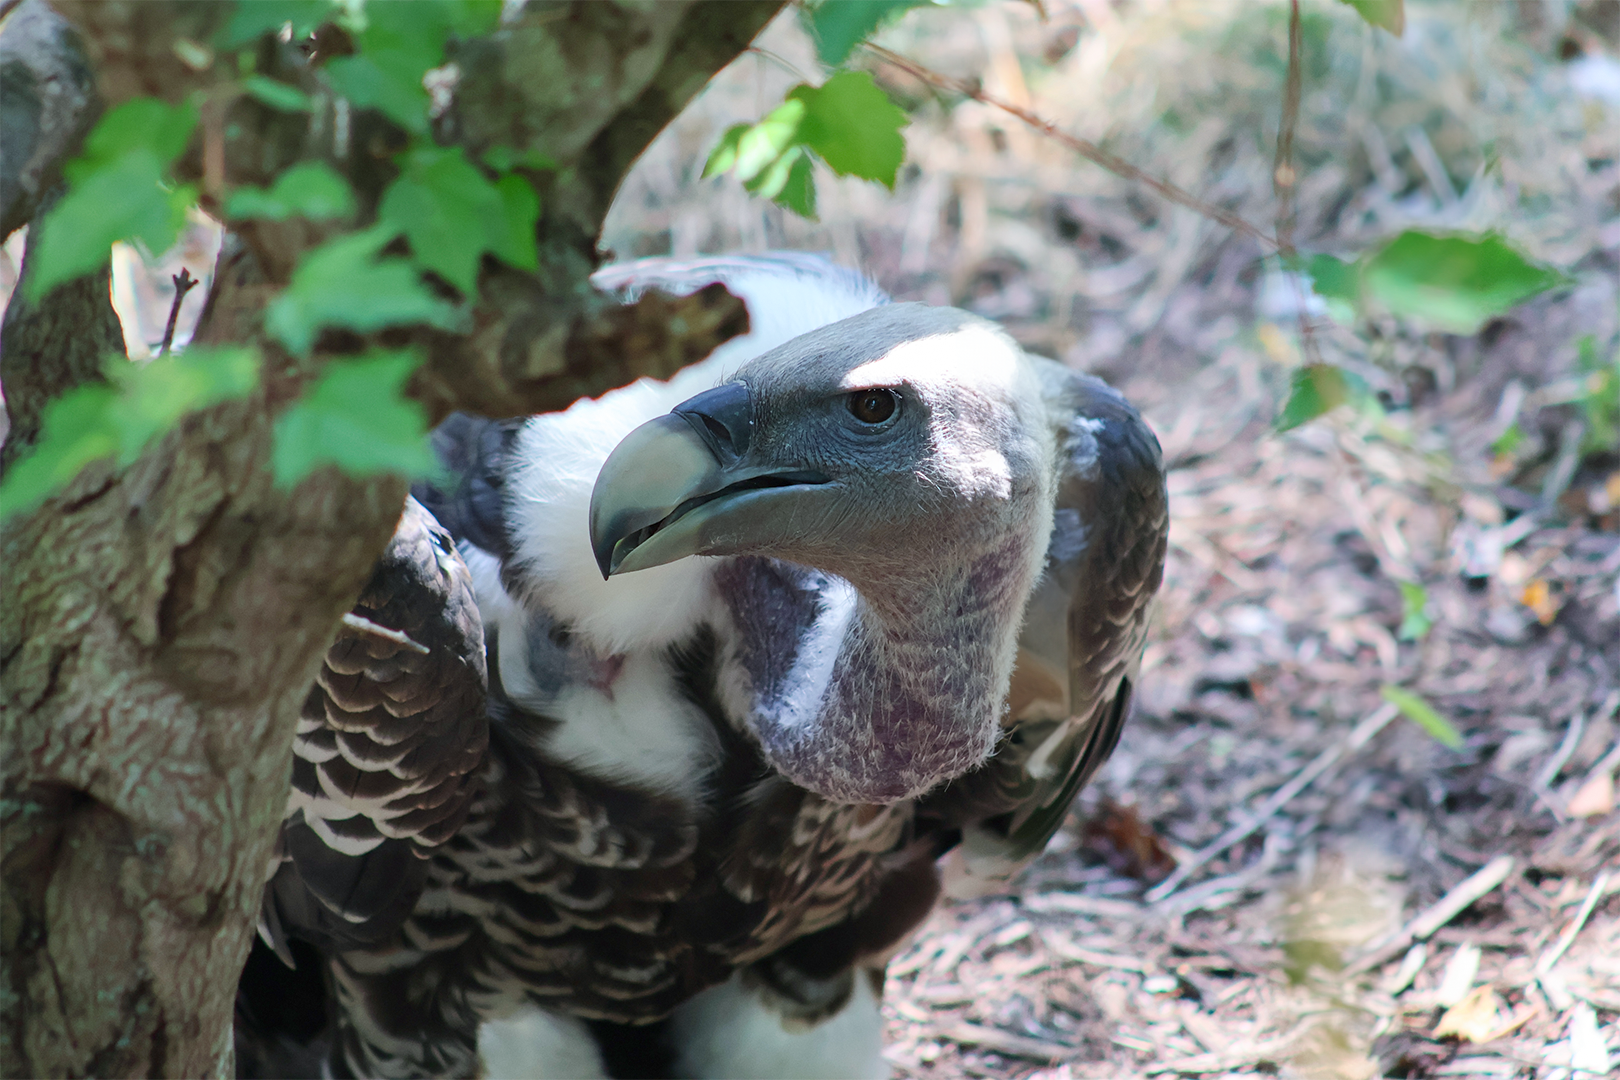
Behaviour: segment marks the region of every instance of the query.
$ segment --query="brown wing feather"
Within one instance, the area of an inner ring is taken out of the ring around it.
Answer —
[[[975,875],[1000,882],[1044,848],[1079,791],[1113,750],[1129,710],[1130,693],[1146,638],[1154,597],[1162,580],[1168,525],[1168,508],[1161,453],[1155,436],[1123,397],[1098,380],[1041,363],[1048,374],[1048,395],[1059,431],[1060,469],[1052,534],[1043,576],[1031,601],[1011,689],[1008,734],[991,763],[930,798],[922,809],[934,822],[964,832],[965,859],[981,864]]]
[[[488,731],[483,634],[467,571],[448,534],[416,500],[408,498],[393,539],[331,648],[304,706],[295,743],[294,786],[280,844],[281,864],[267,886],[265,924],[273,947],[283,934],[294,934],[324,946],[346,946],[377,940],[394,930],[414,906],[424,878],[423,857],[452,836],[465,820],[474,791],[473,776],[486,754]]]

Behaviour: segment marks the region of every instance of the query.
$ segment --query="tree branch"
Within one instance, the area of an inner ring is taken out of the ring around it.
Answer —
[[[24,0],[10,13],[0,44],[0,95],[5,99],[0,114],[0,236],[8,236],[32,218],[39,199],[59,180],[61,163],[76,148],[101,111],[80,35],[42,0]]]
[[[865,41],[862,46],[886,62],[933,86],[957,93],[1010,114],[1040,133],[1061,143],[1086,159],[1120,177],[1143,185],[1167,200],[1195,211],[1257,241],[1268,249],[1276,249],[1277,241],[1239,215],[1201,199],[1168,181],[1152,175],[1092,142],[1061,130],[1053,123],[1024,108],[989,95],[970,83],[938,73],[911,59],[880,46]]]
[[[100,380],[107,355],[123,355],[125,348],[121,324],[111,304],[109,266],[57,286],[35,303],[28,302],[26,286],[34,257],[33,248],[26,249],[20,275],[0,324],[0,384],[4,384],[10,428],[0,455],[0,472],[35,442],[46,406],[58,396],[83,383]],[[63,189],[60,184],[36,204],[36,221],[49,210]]]

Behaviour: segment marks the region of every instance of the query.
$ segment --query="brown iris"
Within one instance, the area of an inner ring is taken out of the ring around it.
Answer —
[[[883,387],[856,391],[850,394],[847,399],[847,406],[851,414],[862,423],[874,425],[882,423],[892,417],[898,405],[898,395],[892,390]]]

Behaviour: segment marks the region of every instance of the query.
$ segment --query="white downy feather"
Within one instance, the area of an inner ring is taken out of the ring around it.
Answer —
[[[850,1000],[841,1011],[808,1030],[784,1028],[780,1014],[767,1006],[734,975],[728,982],[709,989],[681,1006],[671,1018],[671,1031],[677,1047],[676,1076],[694,1078],[753,1078],[757,1080],[881,1080],[890,1074],[882,1056],[882,1017],[870,984],[863,972],[857,972]]]
[[[597,1080],[608,1076],[595,1041],[582,1021],[574,1017],[528,1006],[509,1017],[484,1022],[478,1030],[478,1047],[483,1076],[493,1080]]]

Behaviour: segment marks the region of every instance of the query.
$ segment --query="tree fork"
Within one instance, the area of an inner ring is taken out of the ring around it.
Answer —
[[[7,602],[0,606],[0,743],[0,862],[5,882],[0,920],[0,1071],[7,1075],[230,1075],[233,990],[252,936],[268,860],[287,795],[295,718],[325,651],[396,523],[406,486],[395,476],[355,480],[324,469],[288,492],[274,488],[267,470],[274,418],[297,391],[282,354],[259,336],[260,313],[277,286],[246,237],[223,252],[197,342],[260,344],[267,375],[254,394],[188,416],[125,471],[94,463],[36,512],[7,522],[0,538]],[[570,63],[562,72],[529,62],[500,67],[496,100],[589,101],[590,106],[554,109],[547,130],[521,130],[514,147],[568,146],[563,172],[542,177],[541,276],[516,275],[487,262],[473,322],[487,333],[419,336],[433,357],[414,387],[435,412],[471,406],[501,413],[553,408],[648,372],[663,375],[747,326],[740,302],[722,291],[615,306],[589,289],[601,217],[634,157],[711,75],[741,51],[781,4],[705,2],[684,5],[532,4],[489,39],[499,49],[544,49],[566,30]],[[219,94],[231,71],[187,69],[171,46],[180,37],[207,42],[225,6],[112,0],[58,4],[83,41],[52,25],[56,39],[82,48],[108,107],[145,93],[177,101],[195,90]],[[94,275],[45,296],[36,315],[37,347],[6,323],[4,375],[12,415],[38,417],[49,401],[91,374],[74,349],[66,295],[96,314],[100,345],[108,338],[105,281]],[[469,94],[441,141],[463,141],[468,130],[506,131],[515,119]],[[47,162],[30,155],[31,176],[53,177],[84,133],[82,110]],[[201,175],[205,153],[191,152],[179,167]],[[263,129],[262,138],[286,147],[285,131]]]

